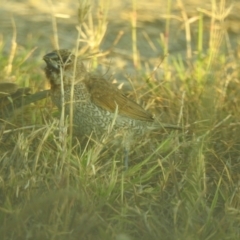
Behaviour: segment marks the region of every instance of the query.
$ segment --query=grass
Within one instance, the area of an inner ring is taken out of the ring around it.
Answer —
[[[240,90],[238,65],[239,57],[221,49],[224,43],[221,37],[214,37],[213,31],[207,49],[202,52],[201,39],[199,36],[197,54],[190,53],[188,42],[188,56],[197,56],[186,60],[178,56],[166,56],[158,68],[149,74],[142,74],[144,70],[143,65],[135,66],[142,62],[137,50],[136,23],[136,1],[133,1],[133,17],[131,21],[133,32],[133,57],[134,65],[145,83],[140,89],[135,78],[131,78],[132,84],[148,109],[160,117],[163,122],[172,123],[178,122],[183,128],[181,132],[163,131],[156,135],[151,135],[135,143],[130,154],[130,165],[128,170],[124,172],[123,163],[124,154],[121,147],[112,146],[109,142],[104,144],[96,143],[88,149],[82,149],[79,143],[70,141],[70,137],[65,134],[64,140],[59,138],[58,129],[59,121],[55,119],[56,111],[49,99],[42,101],[23,110],[24,113],[12,121],[16,129],[24,126],[29,128],[2,135],[0,163],[0,239],[115,239],[119,240],[140,239],[240,239],[239,190],[239,176],[240,130],[239,119],[240,107],[238,94]],[[44,78],[43,73],[35,70],[40,64],[37,57],[31,63],[27,60],[32,49],[19,50],[14,48],[11,52],[14,56],[9,64],[9,56],[0,53],[1,76],[8,78],[14,76],[17,83],[22,86],[27,82],[34,90],[38,90]],[[100,19],[99,28],[93,29],[90,13],[84,24],[79,26],[79,38],[87,30],[90,35],[94,33],[98,36],[96,46],[90,45],[95,41],[86,42],[85,50],[95,54],[107,25],[104,11],[104,18]],[[201,12],[198,17],[198,35],[204,37],[204,19]],[[93,64],[105,57],[104,53],[101,57],[94,57]],[[170,22],[169,17],[165,25],[168,30]],[[183,19],[188,19],[182,8]],[[215,35],[226,33],[216,30]],[[160,45],[167,44],[165,40]],[[211,23],[215,21],[212,16]],[[168,5],[171,10],[170,0]]]

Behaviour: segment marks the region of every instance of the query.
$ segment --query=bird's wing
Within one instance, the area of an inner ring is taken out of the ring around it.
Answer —
[[[85,82],[87,86],[91,96],[92,101],[98,106],[106,110],[114,113],[116,111],[116,107],[118,107],[118,114],[124,116],[135,119],[145,121],[152,121],[154,120],[151,114],[145,110],[139,105],[122,94],[122,92],[113,85],[102,78],[98,78],[90,76],[89,79]]]
[[[0,119],[8,119],[12,117],[15,113],[16,111],[21,109],[24,106],[37,101],[41,100],[45,98],[49,95],[49,90],[46,90],[32,94],[29,94],[30,88],[20,88],[13,94],[12,94],[8,97],[4,97],[0,98]]]
[[[16,92],[18,88],[18,85],[14,83],[8,82],[0,82],[0,98],[3,97],[8,96],[8,95]]]

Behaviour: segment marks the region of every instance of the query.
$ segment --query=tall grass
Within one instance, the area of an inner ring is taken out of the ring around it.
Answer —
[[[72,141],[68,133],[64,139],[59,139],[59,115],[49,99],[28,107],[12,122],[15,131],[2,130],[0,165],[0,239],[157,239],[240,239],[239,194],[239,157],[240,153],[239,98],[240,87],[238,77],[238,57],[222,50],[226,32],[213,27],[223,20],[216,22],[216,5],[209,18],[205,18],[203,10],[195,17],[198,37],[197,45],[193,48],[187,43],[186,60],[179,56],[166,56],[159,68],[153,70],[151,75],[142,77],[147,84],[136,93],[143,97],[146,107],[164,122],[177,123],[183,127],[182,131],[177,132],[161,130],[158,134],[150,134],[143,139],[137,140],[131,148],[129,169],[124,172],[123,161],[124,155],[122,147],[111,144],[111,139],[103,143],[97,142],[91,143],[89,148],[85,148],[77,141]],[[44,79],[43,73],[35,70],[39,65],[39,61],[27,62],[31,48],[20,52],[14,46],[8,57],[0,53],[1,75],[5,77],[14,76],[18,84],[23,86],[22,77],[29,79],[28,83],[35,91],[40,84],[29,80],[34,79]],[[93,65],[98,63],[99,45],[103,38],[107,23],[107,12],[102,13],[98,23],[93,22],[90,10],[84,21],[80,20],[78,41],[86,42],[80,53],[94,54]],[[138,71],[143,72],[142,66],[137,64],[141,58],[137,50],[136,26],[137,22],[136,7],[137,1],[133,1],[132,36],[133,52],[132,59]],[[186,28],[186,36],[191,36],[191,24],[185,22],[190,19],[180,3],[183,24]],[[202,37],[210,33],[209,44],[204,50]],[[171,17],[166,19],[166,32],[171,27]],[[210,20],[212,28],[206,33],[205,22]],[[167,41],[161,43],[168,50]],[[169,15],[172,2],[169,0]],[[138,86],[133,78],[132,85]],[[224,10],[224,0],[220,9]],[[193,49],[198,50],[196,55]],[[215,33],[210,30],[215,29]]]

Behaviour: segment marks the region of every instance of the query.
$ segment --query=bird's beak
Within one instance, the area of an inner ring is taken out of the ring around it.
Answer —
[[[59,57],[56,53],[52,52],[53,53],[49,53],[44,56],[43,59],[46,63],[48,67],[54,68],[55,69],[59,69],[59,67],[58,60],[59,62]]]

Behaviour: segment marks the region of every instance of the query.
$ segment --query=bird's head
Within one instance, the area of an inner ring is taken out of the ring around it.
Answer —
[[[76,72],[81,72],[85,71],[84,67],[82,63],[77,63],[77,70],[76,68],[74,73],[74,62],[77,60],[74,54],[73,55],[71,51],[64,49],[60,49],[62,50],[55,50],[47,54],[43,57],[43,59],[46,63],[45,71],[46,75],[50,82],[52,86],[55,85],[60,85],[61,83],[61,79],[63,79],[64,83],[65,84],[69,84],[73,81],[76,76]]]
[[[43,57],[43,60],[46,62],[47,66],[48,69],[56,72],[60,72],[62,68],[63,71],[67,66],[71,65],[74,61],[75,57],[71,52],[71,51],[64,49],[60,49],[62,50],[54,50],[54,51],[47,54]]]

